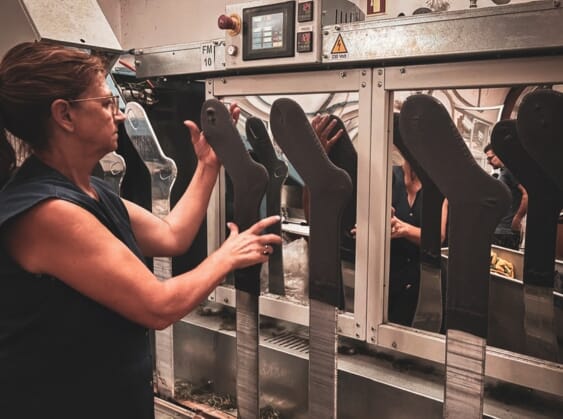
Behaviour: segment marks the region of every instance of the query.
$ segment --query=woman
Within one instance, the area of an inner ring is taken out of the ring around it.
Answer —
[[[400,324],[410,326],[415,314],[418,298],[420,282],[420,263],[421,217],[423,188],[419,178],[407,160],[403,159],[402,165],[393,165],[392,172],[392,201],[391,234],[390,269],[389,276],[388,317],[389,321]],[[442,203],[441,226],[441,242],[444,242],[446,234],[447,212],[447,199]]]
[[[229,271],[265,262],[272,250],[270,244],[281,244],[281,238],[271,234],[259,235],[262,230],[279,221],[279,217],[268,217],[240,234],[236,225],[229,223],[230,237],[194,270],[160,282],[143,263],[143,256],[175,256],[188,250],[204,218],[210,195],[221,165],[196,124],[187,121],[198,163],[190,185],[169,215],[163,221],[133,203],[118,198],[101,180],[89,176],[100,158],[117,147],[117,126],[125,119],[105,82],[106,73],[100,60],[83,52],[43,43],[23,43],[11,49],[0,64],[0,184],[6,182],[0,194],[0,411],[4,417],[80,418],[147,418],[153,416],[152,362],[150,358],[148,328],[162,329],[179,320],[199,304]],[[26,142],[33,152],[14,174],[14,153],[7,141],[4,128]],[[231,113],[235,119],[241,110],[232,106]]]

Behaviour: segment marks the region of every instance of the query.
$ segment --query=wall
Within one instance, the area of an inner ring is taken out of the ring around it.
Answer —
[[[224,33],[217,28],[217,17],[225,11],[225,5],[229,3],[241,3],[235,0],[97,0],[124,49],[169,45],[223,38]],[[374,18],[387,18],[394,17],[402,13],[409,15],[418,8],[428,6],[429,0],[386,0],[386,12]],[[470,0],[449,0],[450,10],[469,9]],[[478,8],[495,6],[493,0],[477,0]],[[349,0],[365,11],[370,0]],[[510,4],[525,3],[531,2],[528,0],[511,0]]]
[[[225,0],[119,0],[97,0],[101,6],[124,49],[149,47],[185,43],[222,38],[225,34],[217,28],[217,17],[225,11]]]

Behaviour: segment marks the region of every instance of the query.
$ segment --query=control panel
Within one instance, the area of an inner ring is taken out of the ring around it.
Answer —
[[[321,61],[321,19],[322,13],[320,0],[295,1],[270,1],[266,0],[231,4],[226,5],[226,14],[219,16],[218,21],[219,28],[225,30],[225,65],[227,69],[307,64],[317,63]]]

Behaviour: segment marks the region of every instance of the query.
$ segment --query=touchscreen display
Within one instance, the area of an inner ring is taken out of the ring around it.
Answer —
[[[295,1],[294,1],[243,9],[243,60],[255,60],[271,58],[291,57],[295,55]]]
[[[284,36],[284,25],[283,12],[254,16],[252,18],[251,46],[252,50],[258,50],[274,48],[283,48]]]

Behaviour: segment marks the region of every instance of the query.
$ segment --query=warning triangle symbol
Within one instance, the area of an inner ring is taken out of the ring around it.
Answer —
[[[339,34],[335,42],[331,51],[332,54],[337,54],[348,53],[346,46],[341,35],[342,34]]]

